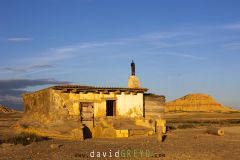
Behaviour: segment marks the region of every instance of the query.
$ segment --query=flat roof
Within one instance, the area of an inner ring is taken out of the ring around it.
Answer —
[[[131,88],[115,87],[103,87],[89,86],[79,85],[69,84],[67,85],[61,85],[50,87],[51,88],[55,90],[61,90],[67,92],[81,92],[85,91],[90,92],[98,92],[102,91],[113,92],[117,91],[124,92],[137,92],[142,93],[148,91],[148,89],[146,88]]]

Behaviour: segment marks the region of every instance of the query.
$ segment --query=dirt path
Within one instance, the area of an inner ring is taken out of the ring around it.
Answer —
[[[221,136],[210,135],[205,132],[206,128],[188,129],[176,130],[168,133],[166,140],[162,144],[156,143],[156,136],[148,137],[134,137],[126,139],[90,139],[79,142],[55,140],[44,141],[26,146],[19,145],[13,146],[1,146],[0,149],[1,160],[14,159],[42,160],[46,159],[46,160],[50,159],[57,160],[62,159],[67,160],[74,159],[78,160],[83,159],[95,159],[90,157],[90,153],[94,151],[94,157],[97,158],[97,152],[101,152],[101,159],[124,159],[122,158],[132,159],[134,156],[134,152],[136,152],[137,159],[159,159],[170,160],[174,159],[185,160],[187,159],[192,160],[208,160],[212,159],[217,160],[224,160],[228,159],[235,160],[239,160],[240,146],[239,148],[240,140],[240,126],[236,126],[232,127],[225,127],[225,135],[220,137]],[[115,153],[119,151],[120,158],[113,158]],[[52,149],[50,144],[58,144],[59,146]],[[104,158],[102,152],[106,152],[108,158]],[[159,158],[152,157],[148,157],[150,153]],[[87,156],[90,158],[83,158],[83,156]],[[113,157],[110,158],[110,151]]]
[[[82,141],[49,140],[47,141],[36,142],[26,146],[18,145],[10,145],[6,144],[0,145],[0,160],[70,160],[91,159],[134,159],[148,159],[177,160],[239,160],[240,146],[240,126],[238,123],[233,125],[224,127],[225,132],[225,136],[219,136],[211,135],[206,133],[206,126],[203,126],[195,128],[179,129],[168,132],[167,137],[164,142],[160,144],[156,142],[156,136],[148,137],[134,137],[119,139],[89,139]],[[21,117],[22,114],[0,115],[0,139],[7,135],[11,135],[12,131],[8,127]],[[221,114],[208,114],[208,117],[202,113],[201,115],[197,114],[192,115],[188,114],[187,115],[183,114],[178,118],[179,115],[170,115],[172,119],[168,120],[196,120],[196,116],[209,118],[217,118]],[[226,114],[227,119],[237,119],[237,114]],[[98,152],[101,152],[100,158],[98,158]],[[182,119],[182,115],[184,115],[185,119]],[[115,154],[119,158],[114,158]],[[94,158],[90,157],[94,155]]]

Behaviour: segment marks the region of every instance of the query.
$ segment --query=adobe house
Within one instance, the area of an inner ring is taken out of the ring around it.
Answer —
[[[149,116],[152,112],[150,105],[145,106],[145,98],[144,93],[149,89],[145,88],[141,88],[139,80],[135,74],[135,65],[133,61],[131,64],[131,71],[132,73],[128,80],[128,88],[98,87],[91,86],[71,85],[73,84],[54,86],[31,93],[27,93],[23,95],[24,111],[25,115],[18,123],[17,128],[22,131],[33,132],[37,134],[43,135],[55,138],[70,139],[78,139],[104,137],[128,137],[134,135],[149,135],[154,134],[155,131],[156,119],[162,119],[161,115],[164,110],[165,97],[163,95],[162,98],[161,105],[157,107],[159,112],[156,116]],[[161,125],[165,125],[164,121],[160,121]],[[148,120],[145,118],[147,113]]]

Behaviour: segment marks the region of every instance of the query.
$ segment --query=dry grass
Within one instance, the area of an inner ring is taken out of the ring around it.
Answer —
[[[48,140],[50,139],[48,137],[44,137],[29,133],[22,133],[18,135],[13,137],[8,138],[5,140],[1,140],[0,143],[6,143],[15,144],[13,145],[21,144],[25,146],[26,145],[28,145],[34,142],[38,142]]]
[[[183,125],[178,125],[178,128],[181,129],[191,128],[195,128],[196,126],[192,124],[181,124]]]
[[[168,131],[178,129],[182,129],[193,128],[202,127],[211,126],[220,127],[235,126],[239,126],[240,124],[240,120],[238,119],[227,119],[223,120],[210,120],[200,121],[194,120],[182,121],[168,120],[167,123],[167,129]]]
[[[186,112],[182,112],[180,113],[166,113],[166,118],[168,127],[169,126],[175,126],[171,128],[179,129],[194,128],[199,127],[214,126],[218,127],[235,126],[239,126],[240,124],[240,113],[238,112],[224,113],[220,113],[212,112],[214,113],[200,112],[191,112],[193,113]]]

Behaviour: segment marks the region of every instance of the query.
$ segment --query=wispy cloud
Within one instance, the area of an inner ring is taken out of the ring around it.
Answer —
[[[27,71],[25,69],[16,67],[17,68],[13,67],[1,67],[0,70],[3,71],[17,72]]]
[[[29,67],[30,69],[33,68],[53,68],[55,66],[48,64],[35,64],[37,65],[33,65]]]
[[[8,41],[13,42],[18,42],[31,41],[33,40],[33,38],[27,37],[11,37],[7,39]]]
[[[32,67],[9,67],[2,68],[2,70],[16,72],[27,71],[31,72],[29,74],[39,73],[37,69],[47,69],[53,67],[48,65],[38,66],[33,67],[36,63],[43,64],[51,64],[58,61],[65,61],[68,59],[73,59],[80,56],[80,60],[83,61],[89,59],[93,60],[93,56],[95,60],[99,59],[96,57],[112,57],[119,58],[119,53],[121,53],[121,57],[130,57],[129,52],[133,52],[133,57],[136,51],[147,52],[152,49],[157,50],[165,48],[169,49],[170,48],[174,48],[178,47],[195,45],[200,42],[195,39],[196,33],[188,32],[152,32],[154,33],[149,33],[132,36],[115,39],[110,40],[106,41],[99,41],[76,43],[76,44],[57,47],[47,49],[42,52],[33,54],[36,56],[26,57],[17,60],[16,63],[23,65],[26,64],[32,64]],[[195,57],[191,59],[198,59],[200,58]],[[192,57],[190,56],[184,55],[187,57]]]
[[[203,57],[187,54],[172,54],[175,56],[179,56],[180,57],[194,59],[199,60],[203,60],[207,58]]]
[[[45,52],[39,53],[38,52],[38,56],[32,57],[27,57],[17,61],[22,62],[27,63],[25,62],[32,63],[36,63],[34,62],[43,63],[50,63],[56,61],[67,60],[65,59],[73,58],[80,55],[83,56],[89,55],[89,51],[92,51],[96,49],[103,48],[107,49],[106,48],[114,46],[124,45],[124,42],[120,41],[114,41],[110,42],[106,41],[107,42],[88,42],[80,43],[73,45],[69,45],[60,47],[52,48],[47,49]]]
[[[50,49],[43,54],[47,55],[46,54],[49,56],[45,56],[37,57],[37,60],[43,63],[45,62],[46,63],[50,61],[56,61],[68,58],[71,58],[81,54],[82,55],[87,54],[88,56],[89,51],[97,51],[97,49],[106,49],[113,47],[128,47],[130,48],[135,45],[140,47],[145,45],[146,46],[151,48],[154,47],[164,48],[175,47],[183,46],[192,45],[198,44],[199,42],[195,40],[190,40],[182,41],[184,40],[179,37],[187,36],[191,36],[190,37],[195,35],[195,33],[185,32],[153,32],[155,33],[150,33],[134,36],[126,37],[124,38],[114,39],[110,41],[88,42],[80,43],[74,45],[70,45],[61,47],[53,48],[48,48]],[[170,39],[172,38],[179,38],[179,39],[180,40],[175,40],[175,42],[171,42]],[[111,54],[113,53],[108,53]]]
[[[228,49],[240,49],[240,43],[227,43],[229,44],[225,44],[224,47]]]
[[[158,53],[158,55],[164,55],[178,57],[189,59],[200,60],[205,60],[206,58],[207,57],[203,57],[190,54],[178,53]]]
[[[32,65],[27,67],[0,67],[0,71],[4,71],[17,72],[24,72],[32,70],[36,70],[43,69],[53,68],[55,66],[48,64],[34,64],[36,65]]]
[[[240,30],[240,22],[236,23],[228,24],[224,25],[225,30],[226,29],[233,30]]]
[[[150,41],[163,40],[179,37],[186,36],[190,36],[195,35],[195,33],[189,32],[151,32],[153,33],[148,33],[135,36],[128,37],[120,39],[120,40],[129,42],[130,41],[137,41],[135,42],[142,41]]]
[[[118,41],[114,41],[112,42],[86,42],[73,45],[60,47],[54,48],[50,48],[49,51],[50,52],[58,54],[71,53],[77,51],[81,49],[91,49],[105,47],[117,45],[123,45],[124,43],[125,42]]]

